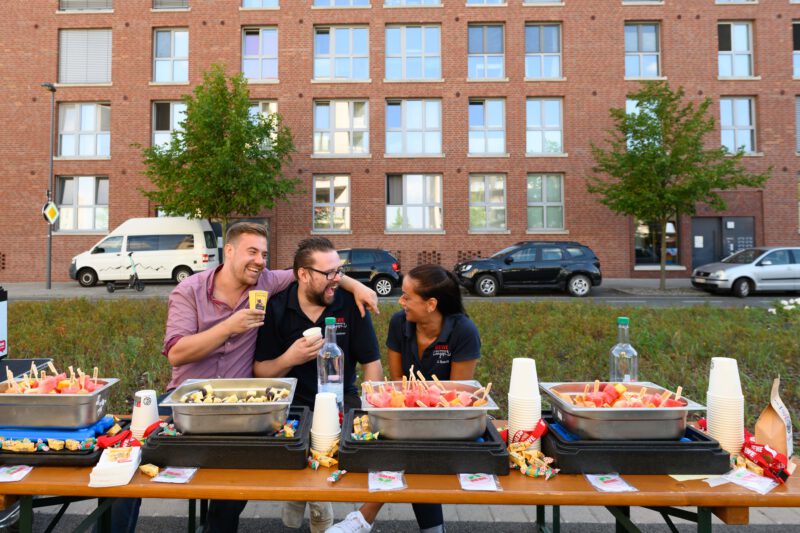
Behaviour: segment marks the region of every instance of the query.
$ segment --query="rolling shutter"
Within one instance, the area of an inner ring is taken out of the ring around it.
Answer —
[[[60,0],[59,5],[59,10],[66,11],[91,10],[109,10],[113,9],[113,0]]]
[[[109,29],[75,30],[61,30],[59,38],[59,82],[66,84],[111,83],[112,31]]]
[[[189,8],[189,0],[153,0],[153,9],[172,9]]]

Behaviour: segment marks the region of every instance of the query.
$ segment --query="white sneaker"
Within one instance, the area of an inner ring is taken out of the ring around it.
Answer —
[[[306,502],[292,501],[283,502],[282,515],[282,519],[283,525],[289,528],[298,529],[302,526],[305,513]]]
[[[311,533],[324,533],[333,523],[333,515],[332,504],[329,502],[309,502],[310,527]]]
[[[371,531],[372,525],[367,522],[360,511],[354,511],[349,513],[344,520],[327,529],[325,533],[367,533]]]

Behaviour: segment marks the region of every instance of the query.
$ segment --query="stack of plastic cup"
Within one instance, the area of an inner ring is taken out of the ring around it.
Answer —
[[[508,438],[511,443],[518,431],[531,432],[536,426],[541,418],[541,396],[539,390],[535,360],[528,358],[514,358],[512,364],[508,398],[508,417],[509,429]],[[538,450],[542,447],[538,439],[531,447]]]
[[[707,393],[707,426],[709,435],[718,441],[723,449],[731,453],[740,453],[744,440],[744,403],[737,361],[731,358],[716,357],[712,358],[709,379],[709,387]]]
[[[340,438],[341,430],[339,423],[339,412],[335,393],[324,392],[316,394],[311,430],[311,448],[318,452],[324,453],[328,451],[332,446],[334,442]]]
[[[156,390],[142,390],[135,393],[134,400],[134,405],[132,413],[131,428],[132,436],[137,439],[142,439],[145,430],[151,425],[159,420]]]

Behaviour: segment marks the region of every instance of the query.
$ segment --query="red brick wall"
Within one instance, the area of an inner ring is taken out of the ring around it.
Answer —
[[[625,95],[639,84],[624,80],[623,21],[660,21],[663,73],[673,85],[684,85],[689,98],[713,97],[712,111],[718,118],[720,94],[756,96],[757,146],[763,157],[747,158],[747,166],[759,172],[773,166],[774,176],[763,191],[729,193],[728,216],[755,216],[757,244],[800,243],[798,232],[794,108],[800,82],[792,80],[791,23],[800,17],[800,7],[785,0],[735,7],[693,0],[666,0],[664,5],[626,6],[618,0],[564,0],[565,6],[522,6],[520,0],[510,0],[507,7],[466,7],[463,0],[444,0],[445,7],[385,9],[375,0],[371,9],[310,9],[311,0],[282,0],[281,10],[241,11],[237,1],[191,0],[190,12],[151,12],[149,0],[116,0],[113,14],[56,14],[57,0],[7,1],[0,25],[0,124],[0,254],[7,255],[0,281],[43,280],[45,271],[46,227],[39,212],[45,199],[48,171],[49,94],[38,84],[58,79],[58,28],[113,28],[113,66],[111,87],[58,87],[57,101],[110,101],[112,158],[98,161],[55,161],[55,175],[104,175],[110,178],[110,228],[131,217],[153,214],[138,189],[149,187],[135,143],[149,144],[152,100],[177,100],[190,86],[151,86],[153,27],[189,27],[190,36],[190,84],[194,86],[210,63],[224,62],[232,73],[240,68],[241,27],[251,25],[279,26],[279,84],[251,85],[253,99],[278,98],[279,110],[294,133],[298,152],[286,174],[301,177],[305,191],[271,213],[273,266],[289,265],[297,241],[311,233],[312,174],[345,172],[351,176],[351,235],[333,235],[336,246],[374,246],[400,252],[404,270],[414,266],[419,251],[439,251],[444,267],[453,266],[460,250],[491,252],[520,239],[576,239],[592,247],[600,256],[606,277],[633,276],[632,222],[609,212],[587,193],[584,178],[592,169],[590,143],[601,144],[610,125],[607,108],[623,106]],[[412,172],[442,173],[444,188],[444,235],[389,235],[384,232],[385,174]],[[444,159],[384,159],[384,109],[386,97],[429,97],[442,99]],[[311,159],[312,102],[316,98],[357,98],[370,98],[370,159]],[[384,24],[425,22],[442,25],[442,83],[384,83]],[[311,83],[314,24],[369,24],[371,83]],[[528,172],[564,173],[566,235],[526,235],[525,179]],[[476,235],[468,233],[468,175],[477,172],[506,173],[508,234]],[[525,158],[525,96],[563,96],[564,149],[569,157]],[[467,158],[467,104],[470,97],[505,97],[507,158]],[[507,82],[466,82],[466,35],[469,22],[504,22]],[[755,73],[761,80],[717,81],[717,20],[754,20]],[[562,22],[562,70],[566,81],[524,82],[524,22]],[[55,280],[65,280],[70,257],[88,248],[102,236],[55,235],[53,240]],[[683,222],[682,257],[690,258],[690,222]],[[709,137],[709,146],[720,142],[717,134]]]

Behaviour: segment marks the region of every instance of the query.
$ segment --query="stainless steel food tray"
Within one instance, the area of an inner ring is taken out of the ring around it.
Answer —
[[[581,407],[570,404],[560,397],[557,393],[573,396],[583,393],[587,382],[552,382],[539,384],[542,391],[549,398],[553,411],[553,417],[568,430],[586,439],[607,440],[668,440],[681,438],[685,432],[687,415],[689,411],[705,410],[705,406],[699,404],[685,397],[681,397],[687,404],[682,407],[658,408],[599,408]],[[623,384],[633,392],[637,392],[645,386],[650,394],[661,394],[667,389],[650,382],[632,382]],[[594,382],[589,382],[590,390],[594,389]],[[601,390],[607,384],[601,382]]]
[[[487,404],[477,407],[458,407],[444,408],[440,407],[388,408],[379,408],[372,406],[368,401],[362,387],[362,409],[367,412],[373,431],[380,431],[382,437],[395,440],[473,440],[483,435],[486,429],[488,411],[499,408],[489,394]],[[481,388],[479,381],[440,381],[446,390],[452,390],[473,392]],[[390,383],[398,388],[402,387],[402,382],[371,382],[372,386],[377,390],[381,384]]]
[[[0,426],[70,428],[81,427],[93,424],[105,415],[111,387],[120,381],[115,378],[98,378],[98,384],[103,384],[90,394],[31,394],[5,393],[9,386],[7,382],[0,383]]]
[[[193,379],[187,380],[170,394],[160,405],[172,408],[174,423],[181,432],[189,434],[231,434],[260,433],[279,430],[286,421],[290,405],[293,399],[297,382],[297,378],[242,378],[240,379]],[[189,392],[201,389],[205,384],[210,384],[214,391],[225,396],[233,394],[243,398],[248,390],[262,391],[269,387],[287,388],[291,392],[287,398],[274,402],[269,402],[198,404],[183,403],[178,400]]]

